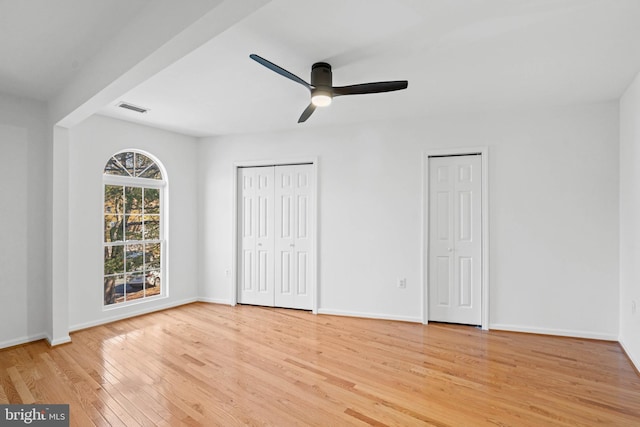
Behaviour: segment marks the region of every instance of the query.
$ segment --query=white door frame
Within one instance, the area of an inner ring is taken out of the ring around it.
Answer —
[[[422,236],[421,252],[422,296],[422,324],[428,324],[429,312],[429,271],[429,187],[429,157],[436,156],[447,156],[481,154],[482,168],[481,198],[482,202],[481,212],[482,218],[482,288],[481,327],[485,330],[489,330],[489,298],[490,294],[489,271],[489,192],[488,175],[489,151],[487,146],[480,147],[439,149],[426,151],[423,156],[423,173]]]
[[[317,219],[319,210],[318,195],[318,157],[305,157],[301,158],[270,160],[257,160],[240,161],[234,162],[232,171],[233,177],[233,197],[232,228],[233,232],[232,253],[231,306],[237,305],[239,288],[238,285],[238,262],[239,258],[238,253],[239,247],[238,240],[239,236],[238,231],[238,169],[244,167],[254,167],[277,166],[297,164],[312,164],[312,170],[313,184],[311,190],[311,201],[314,207],[311,211],[310,225],[313,235],[311,246],[313,253],[311,259],[311,275],[312,313],[317,315],[319,298],[318,261],[319,254],[318,223]]]

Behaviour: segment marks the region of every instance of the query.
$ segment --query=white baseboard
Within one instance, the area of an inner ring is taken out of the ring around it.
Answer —
[[[374,313],[360,312],[356,312],[340,310],[320,308],[318,310],[318,314],[343,316],[350,317],[355,317],[375,319],[390,320],[410,322],[417,323],[422,323],[422,317],[399,316],[397,315]]]
[[[94,321],[73,325],[69,327],[69,331],[72,332],[97,326],[109,323],[116,321],[164,310],[171,308],[196,302],[200,299],[196,298],[189,298],[184,300],[174,301],[169,303],[156,306],[135,311],[107,317]]]
[[[40,333],[21,337],[19,337],[4,341],[0,342],[0,349],[11,347],[24,344],[31,342],[37,341],[43,339],[49,339],[45,333]]]
[[[629,350],[622,339],[621,337],[618,342],[619,342],[623,350],[631,361],[635,367],[638,372],[640,372],[640,360],[635,357],[634,356]]]
[[[517,325],[495,324],[491,323],[488,328],[491,330],[498,330],[529,333],[579,338],[602,340],[609,341],[618,341],[617,335],[600,333],[587,331],[566,330],[560,329],[553,329],[530,327]]]
[[[197,299],[199,302],[212,303],[224,305],[232,305],[231,301],[227,299],[209,298],[203,297],[201,297]]]

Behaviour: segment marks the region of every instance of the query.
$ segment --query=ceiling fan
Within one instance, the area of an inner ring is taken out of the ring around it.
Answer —
[[[316,107],[322,107],[330,105],[333,97],[347,95],[354,95],[374,93],[387,92],[405,89],[408,87],[408,81],[404,80],[398,81],[394,81],[376,82],[336,87],[332,86],[332,73],[330,64],[323,62],[314,63],[311,70],[311,82],[310,84],[290,72],[275,64],[255,54],[251,54],[249,57],[269,69],[305,87],[310,91],[311,97],[311,102],[298,119],[298,123],[305,122],[311,115],[315,111]]]

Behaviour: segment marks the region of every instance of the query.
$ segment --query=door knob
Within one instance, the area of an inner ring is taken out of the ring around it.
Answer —
[[[295,244],[291,244],[288,246],[293,247],[295,246]]]
[[[258,246],[262,246],[262,243],[258,243]]]
[[[453,248],[448,248],[448,252],[453,252]]]

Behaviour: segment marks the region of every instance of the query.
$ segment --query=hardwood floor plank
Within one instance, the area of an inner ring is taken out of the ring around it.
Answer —
[[[0,403],[70,403],[72,426],[172,426],[293,425],[456,426],[468,425],[545,426],[640,425],[640,378],[617,343],[506,332],[484,331],[470,327],[441,324],[424,325],[391,321],[315,315],[303,311],[244,306],[231,307],[212,304],[197,303],[72,333],[72,344],[51,348],[41,341],[0,351]]]
[[[0,385],[0,402],[9,402],[9,399],[1,384]]]
[[[8,367],[7,372],[17,392],[20,397],[21,403],[26,404],[30,404],[36,402],[36,400],[33,396],[27,384],[26,384],[15,366],[13,366],[9,368]]]

